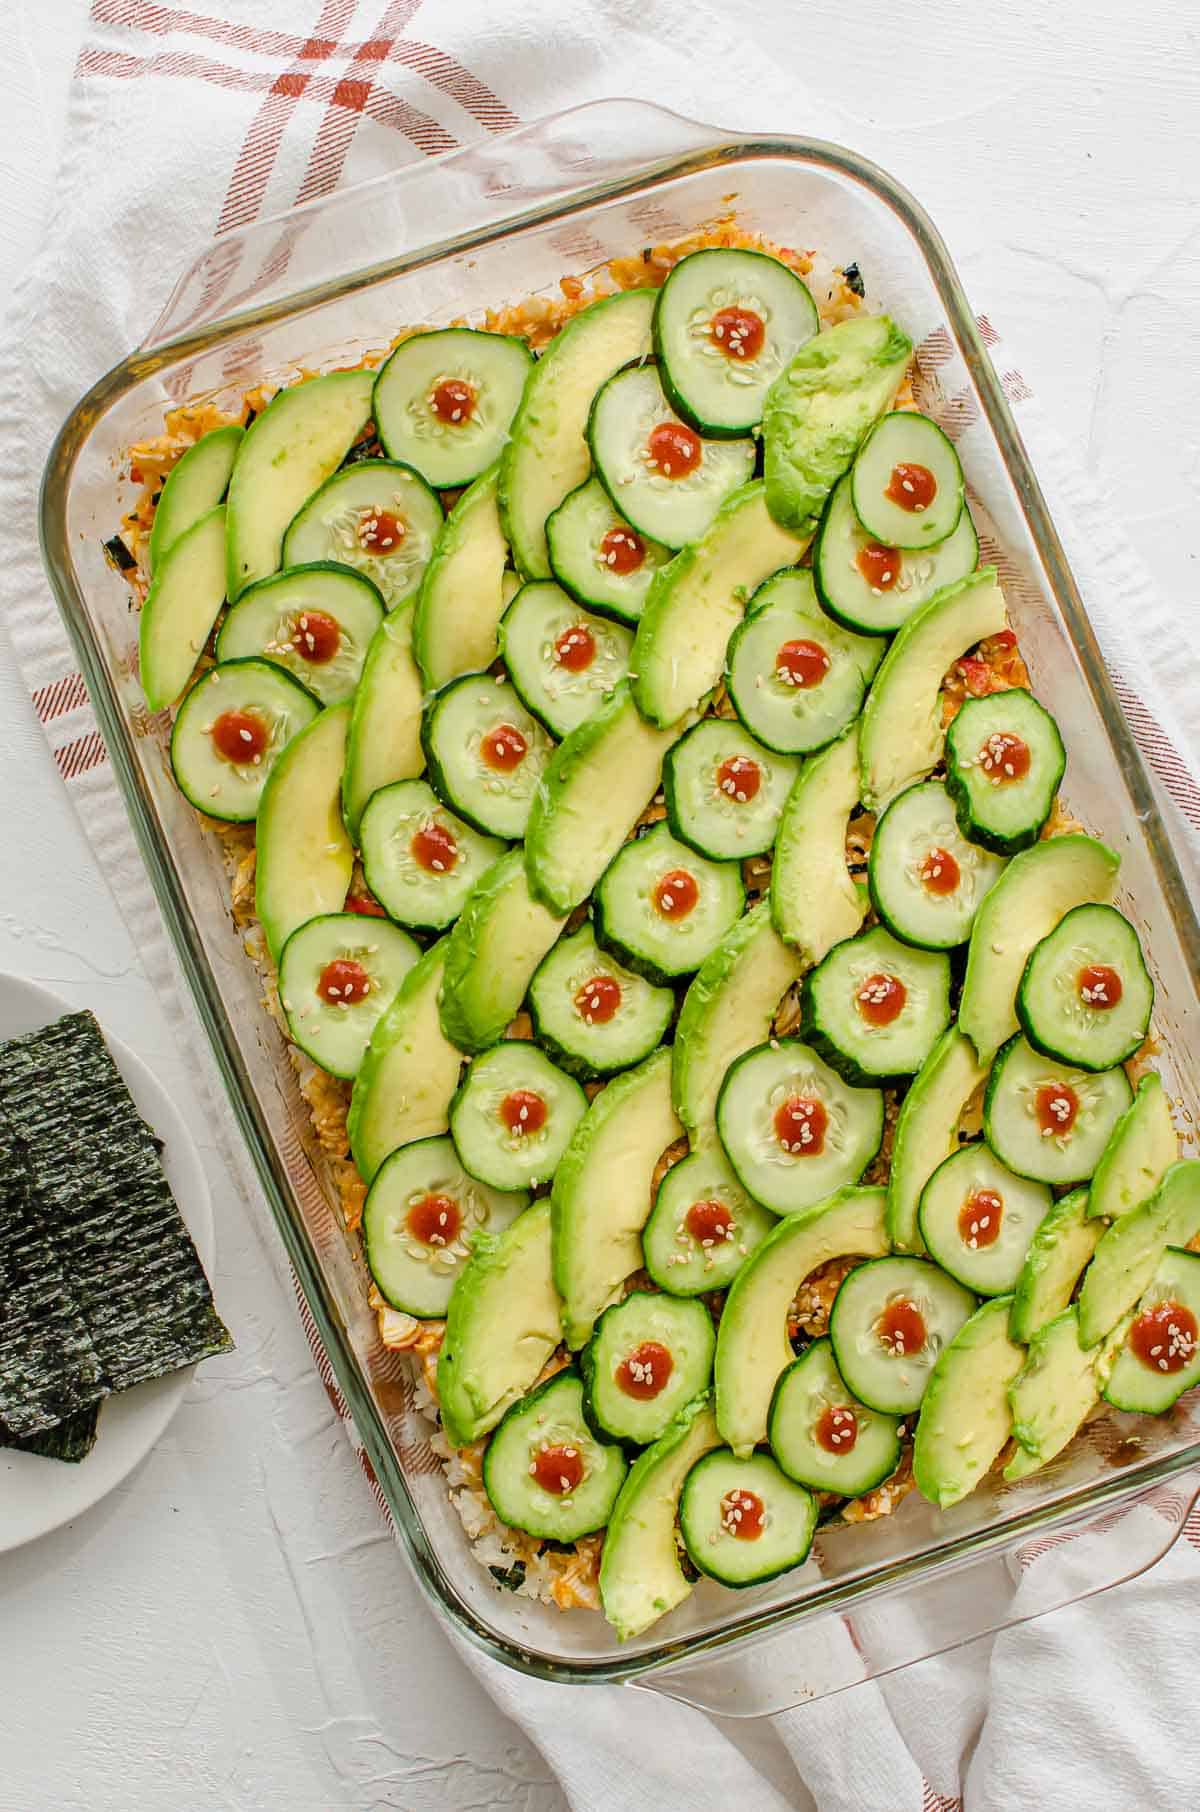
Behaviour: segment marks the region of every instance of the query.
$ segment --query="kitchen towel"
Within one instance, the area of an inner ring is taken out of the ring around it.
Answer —
[[[850,137],[854,130],[803,76],[803,60],[780,52],[793,16],[782,0],[717,9],[683,0],[519,0],[220,0],[205,14],[152,0],[94,0],[78,62],[63,159],[41,251],[17,293],[2,360],[7,406],[0,436],[0,495],[7,524],[35,521],[37,480],[53,431],[81,392],[149,329],[187,257],[207,239],[290,206],[570,105],[618,92],[643,96],[735,129],[777,129]],[[532,1682],[468,1653],[492,1693],[548,1756],[578,1812],[819,1806],[821,1812],[1003,1812],[1086,1803],[1094,1812],[1193,1802],[1200,1770],[1189,1682],[1189,1636],[1200,1613],[1200,1520],[1189,1519],[1186,1538],[1147,1577],[1038,1623],[780,1716],[753,1730],[621,1687],[579,1691]],[[1200,829],[1200,798],[1184,753],[1196,743],[1195,660],[1180,659],[1170,608],[1152,589],[1108,508],[1046,425],[990,321],[984,331],[1049,497],[1134,732],[1153,770],[1181,847]],[[32,533],[13,538],[0,580],[5,621],[57,763],[150,971],[210,1086],[215,1081],[146,882],[68,642],[46,588]],[[1043,1602],[1048,1589],[1084,1585],[1114,1552],[1150,1547],[1186,1509],[1184,1485],[1123,1511],[1113,1525],[1067,1543],[1026,1549],[1015,1610]],[[902,1650],[910,1634],[902,1601],[872,1611],[870,1645]],[[837,1626],[794,1640],[829,1644],[828,1664],[844,1676],[852,1634]]]

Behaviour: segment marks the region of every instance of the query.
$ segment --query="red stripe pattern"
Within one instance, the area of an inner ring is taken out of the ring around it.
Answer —
[[[46,724],[69,712],[89,703],[87,688],[80,673],[71,673],[36,690],[32,695],[32,701],[39,720]]]

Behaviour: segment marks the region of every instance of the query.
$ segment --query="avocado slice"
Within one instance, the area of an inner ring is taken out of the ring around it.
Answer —
[[[463,1054],[445,1037],[440,1024],[439,1003],[448,937],[432,945],[405,976],[394,999],[376,1025],[354,1083],[347,1121],[347,1132],[354,1161],[364,1181],[369,1184],[383,1160],[399,1146],[447,1132],[449,1124],[449,1104],[458,1084]]]
[[[715,1130],[715,1103],[722,1080],[735,1059],[769,1037],[773,1018],[786,991],[802,974],[802,963],[779,936],[771,922],[769,904],[762,900],[732,926],[695,975],[684,997],[676,1028],[672,1062],[672,1092],[676,1111],[692,1139]]]
[[[155,574],[171,546],[187,531],[224,499],[235,459],[245,432],[241,424],[229,424],[210,431],[189,447],[167,475],[156,504],[147,555],[148,571]],[[222,574],[222,596],[224,592],[224,578]]]
[[[778,1378],[795,1357],[787,1333],[787,1313],[802,1281],[829,1260],[850,1256],[869,1258],[886,1256],[890,1249],[885,1223],[885,1192],[879,1188],[846,1187],[810,1209],[782,1219],[750,1257],[731,1285],[719,1325],[715,1361],[716,1420],[722,1436],[740,1458],[767,1439],[768,1412]]]
[[[984,568],[937,592],[904,623],[892,641],[874,679],[863,709],[860,751],[863,803],[877,813],[912,782],[925,777],[941,761],[945,740],[941,696],[942,681],[951,665],[972,645],[1006,627],[1005,601],[993,567]]]
[[[647,594],[630,663],[637,709],[653,724],[666,728],[695,706],[720,682],[729,638],[744,616],[748,600],[759,584],[777,570],[798,560],[806,542],[778,525],[768,513],[763,483],[752,481],[726,499],[699,540],[687,546],[655,574]]]
[[[412,648],[426,689],[435,690],[461,674],[486,669],[497,659],[497,628],[505,606],[503,578],[508,552],[498,507],[498,463],[482,474],[459,498],[437,536],[415,608]]]
[[[568,1346],[577,1350],[589,1340],[597,1316],[617,1294],[623,1281],[642,1266],[641,1232],[652,1207],[652,1177],[661,1155],[683,1132],[671,1104],[671,1052],[662,1046],[640,1065],[619,1075],[595,1098],[577,1127],[555,1173],[552,1189],[554,1279],[563,1300],[563,1325]]]
[[[303,504],[338,468],[371,416],[373,370],[338,371],[281,389],[246,432],[237,452],[228,489],[226,531],[227,553],[226,591],[231,604],[248,585],[280,568],[284,532]]]
[[[861,315],[841,322],[805,343],[768,390],[764,403],[763,433],[767,503],[773,519],[799,533],[809,533],[831,489],[849,467],[865,434],[890,405],[912,352],[911,342],[887,315]]]
[[[505,852],[479,879],[446,941],[445,969],[440,1004],[441,1024],[445,1037],[462,1051],[474,1054],[497,1042],[520,1008],[533,973],[557,938],[565,921],[530,896],[521,847]]]
[[[1118,1119],[1092,1178],[1089,1193],[1089,1215],[1115,1220],[1154,1195],[1167,1171],[1179,1157],[1178,1139],[1161,1077],[1157,1072],[1149,1072],[1140,1079],[1133,1102]]]
[[[688,1472],[703,1455],[722,1443],[707,1397],[698,1400],[661,1438],[640,1455],[627,1476],[610,1516],[601,1557],[599,1585],[603,1613],[622,1641],[638,1635],[687,1598],[693,1587],[681,1568],[676,1533],[676,1518],[680,1494]]]
[[[1200,1158],[1176,1162],[1166,1173],[1153,1198],[1118,1218],[1102,1236],[1083,1281],[1078,1300],[1080,1341],[1086,1347],[1094,1347],[1136,1303],[1153,1278],[1168,1244],[1185,1247],[1200,1233]]]
[[[936,1360],[922,1403],[913,1447],[913,1471],[916,1485],[929,1502],[944,1510],[973,1491],[994,1463],[1009,1438],[1012,1425],[1009,1389],[1025,1363],[1025,1349],[1014,1343],[1009,1334],[1010,1296],[989,1299],[966,1321]]]
[[[139,618],[139,672],[148,709],[156,712],[172,704],[183,691],[191,677],[225,599],[225,508],[219,504],[192,524],[162,554]]]
[[[529,374],[499,468],[499,508],[516,566],[526,580],[552,578],[545,532],[546,517],[590,475],[591,463],[585,433],[591,405],[598,387],[629,361],[650,355],[651,323],[658,291],[643,287],[592,304],[572,320],[552,340]]]
[[[953,1024],[946,1030],[913,1081],[901,1105],[895,1128],[887,1190],[889,1236],[896,1249],[917,1252],[925,1250],[917,1224],[921,1193],[936,1167],[958,1147],[958,1124],[966,1104],[987,1075],[987,1066],[979,1062],[970,1043]]]
[[[1111,899],[1120,859],[1111,849],[1084,833],[1044,839],[1016,855],[984,898],[972,928],[958,1022],[986,1063],[1018,1028],[1014,999],[1030,952],[1077,905]]]
[[[686,720],[666,731],[653,728],[641,718],[624,679],[597,712],[565,737],[553,753],[534,797],[525,838],[525,863],[531,894],[552,911],[566,916],[585,900],[659,787],[666,752],[688,726]]]
[[[342,910],[353,871],[354,853],[341,816],[340,792],[351,706],[347,703],[325,709],[289,743],[272,768],[257,813],[256,912],[265,932],[271,956],[276,963],[290,933],[313,917]]]
[[[1125,1315],[1102,1348],[1086,1348],[1080,1338],[1078,1309],[1070,1306],[1036,1331],[1031,1340],[1024,1366],[1011,1383],[1008,1394],[1012,1415],[1012,1432],[1018,1447],[1004,1469],[1004,1479],[1013,1482],[1040,1469],[1069,1443],[1097,1401],[1133,1316]]]
[[[1009,1325],[1013,1339],[1029,1344],[1039,1329],[1055,1318],[1069,1305],[1077,1282],[1089,1262],[1105,1229],[1089,1216],[1088,1189],[1079,1188],[1060,1198],[1035,1230],[1014,1290]]]
[[[560,1305],[551,1270],[550,1202],[545,1198],[526,1209],[500,1236],[475,1235],[475,1247],[453,1290],[436,1373],[443,1426],[452,1445],[462,1448],[496,1426],[508,1408],[528,1391],[561,1341]]]
[[[805,762],[792,787],[780,819],[771,878],[771,914],[778,933],[795,948],[805,967],[819,962],[835,945],[858,932],[868,909],[867,892],[849,874],[845,855],[846,825],[860,797],[859,741],[861,720],[857,720],[827,748]]]
[[[413,605],[405,602],[385,617],[371,639],[358,685],[352,697],[352,711],[342,789],[343,812],[351,835],[357,837],[361,816],[372,794],[392,782],[420,777],[425,765],[420,735],[423,688],[412,653]]]

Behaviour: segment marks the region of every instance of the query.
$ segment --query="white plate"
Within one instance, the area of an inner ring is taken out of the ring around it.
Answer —
[[[82,1463],[66,1463],[0,1447],[0,1552],[16,1548],[79,1516],[115,1488],[147,1454],[165,1430],[189,1384],[194,1366],[107,1397],[101,1409],[96,1445]],[[106,1031],[106,1043],[139,1111],[163,1145],[163,1168],[206,1271],[211,1274],[214,1246],[211,1200],[199,1154],[180,1114],[148,1067],[133,1051]],[[0,1039],[34,1030],[75,1009],[48,989],[0,972]]]

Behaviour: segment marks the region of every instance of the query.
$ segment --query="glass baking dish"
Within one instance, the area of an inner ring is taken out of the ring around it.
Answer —
[[[994,1481],[946,1513],[910,1495],[891,1519],[825,1531],[804,1570],[739,1594],[702,1583],[686,1604],[639,1639],[620,1646],[597,1613],[556,1611],[498,1589],[473,1558],[413,1401],[405,1362],[381,1348],[359,1258],[342,1231],[282,1040],[260,1005],[260,985],[232,924],[224,863],[169,779],[164,719],[147,716],[136,679],[136,618],[100,547],[129,503],[122,450],[160,429],[164,407],[205,394],[231,400],[256,380],[352,362],[409,322],[440,324],[556,287],[559,278],[684,233],[734,208],[741,224],[862,270],[869,303],[894,313],[918,347],[919,399],[960,444],[985,558],[997,563],[1034,683],[1059,718],[1071,756],[1064,792],[1071,810],[1122,854],[1120,905],[1143,927],[1156,983],[1164,1076],[1194,1153],[1200,931],[1151,790],[996,375],[945,247],[919,205],[887,175],[840,147],[799,138],[729,136],[643,103],[613,100],[559,115],[222,237],[190,265],[149,338],[86,396],[63,427],[46,468],[41,519],[44,555],[162,911],[271,1211],[404,1546],[425,1588],[452,1624],[495,1658],[527,1673],[564,1682],[635,1681],[741,1716],[812,1698],[1138,1572],[1169,1547],[1191,1504],[1193,1481],[1165,1482],[1200,1460],[1200,1402],[1186,1400],[1158,1421],[1107,1415],[1047,1470],[1015,1488]],[[1024,1559],[1083,1520],[1118,1515],[1122,1535],[1078,1546],[1096,1559],[1017,1597]],[[1122,1505],[1154,1487],[1155,1515],[1125,1515]],[[879,1598],[903,1590],[922,1613],[910,1618]],[[785,1640],[804,1621],[804,1641]]]

